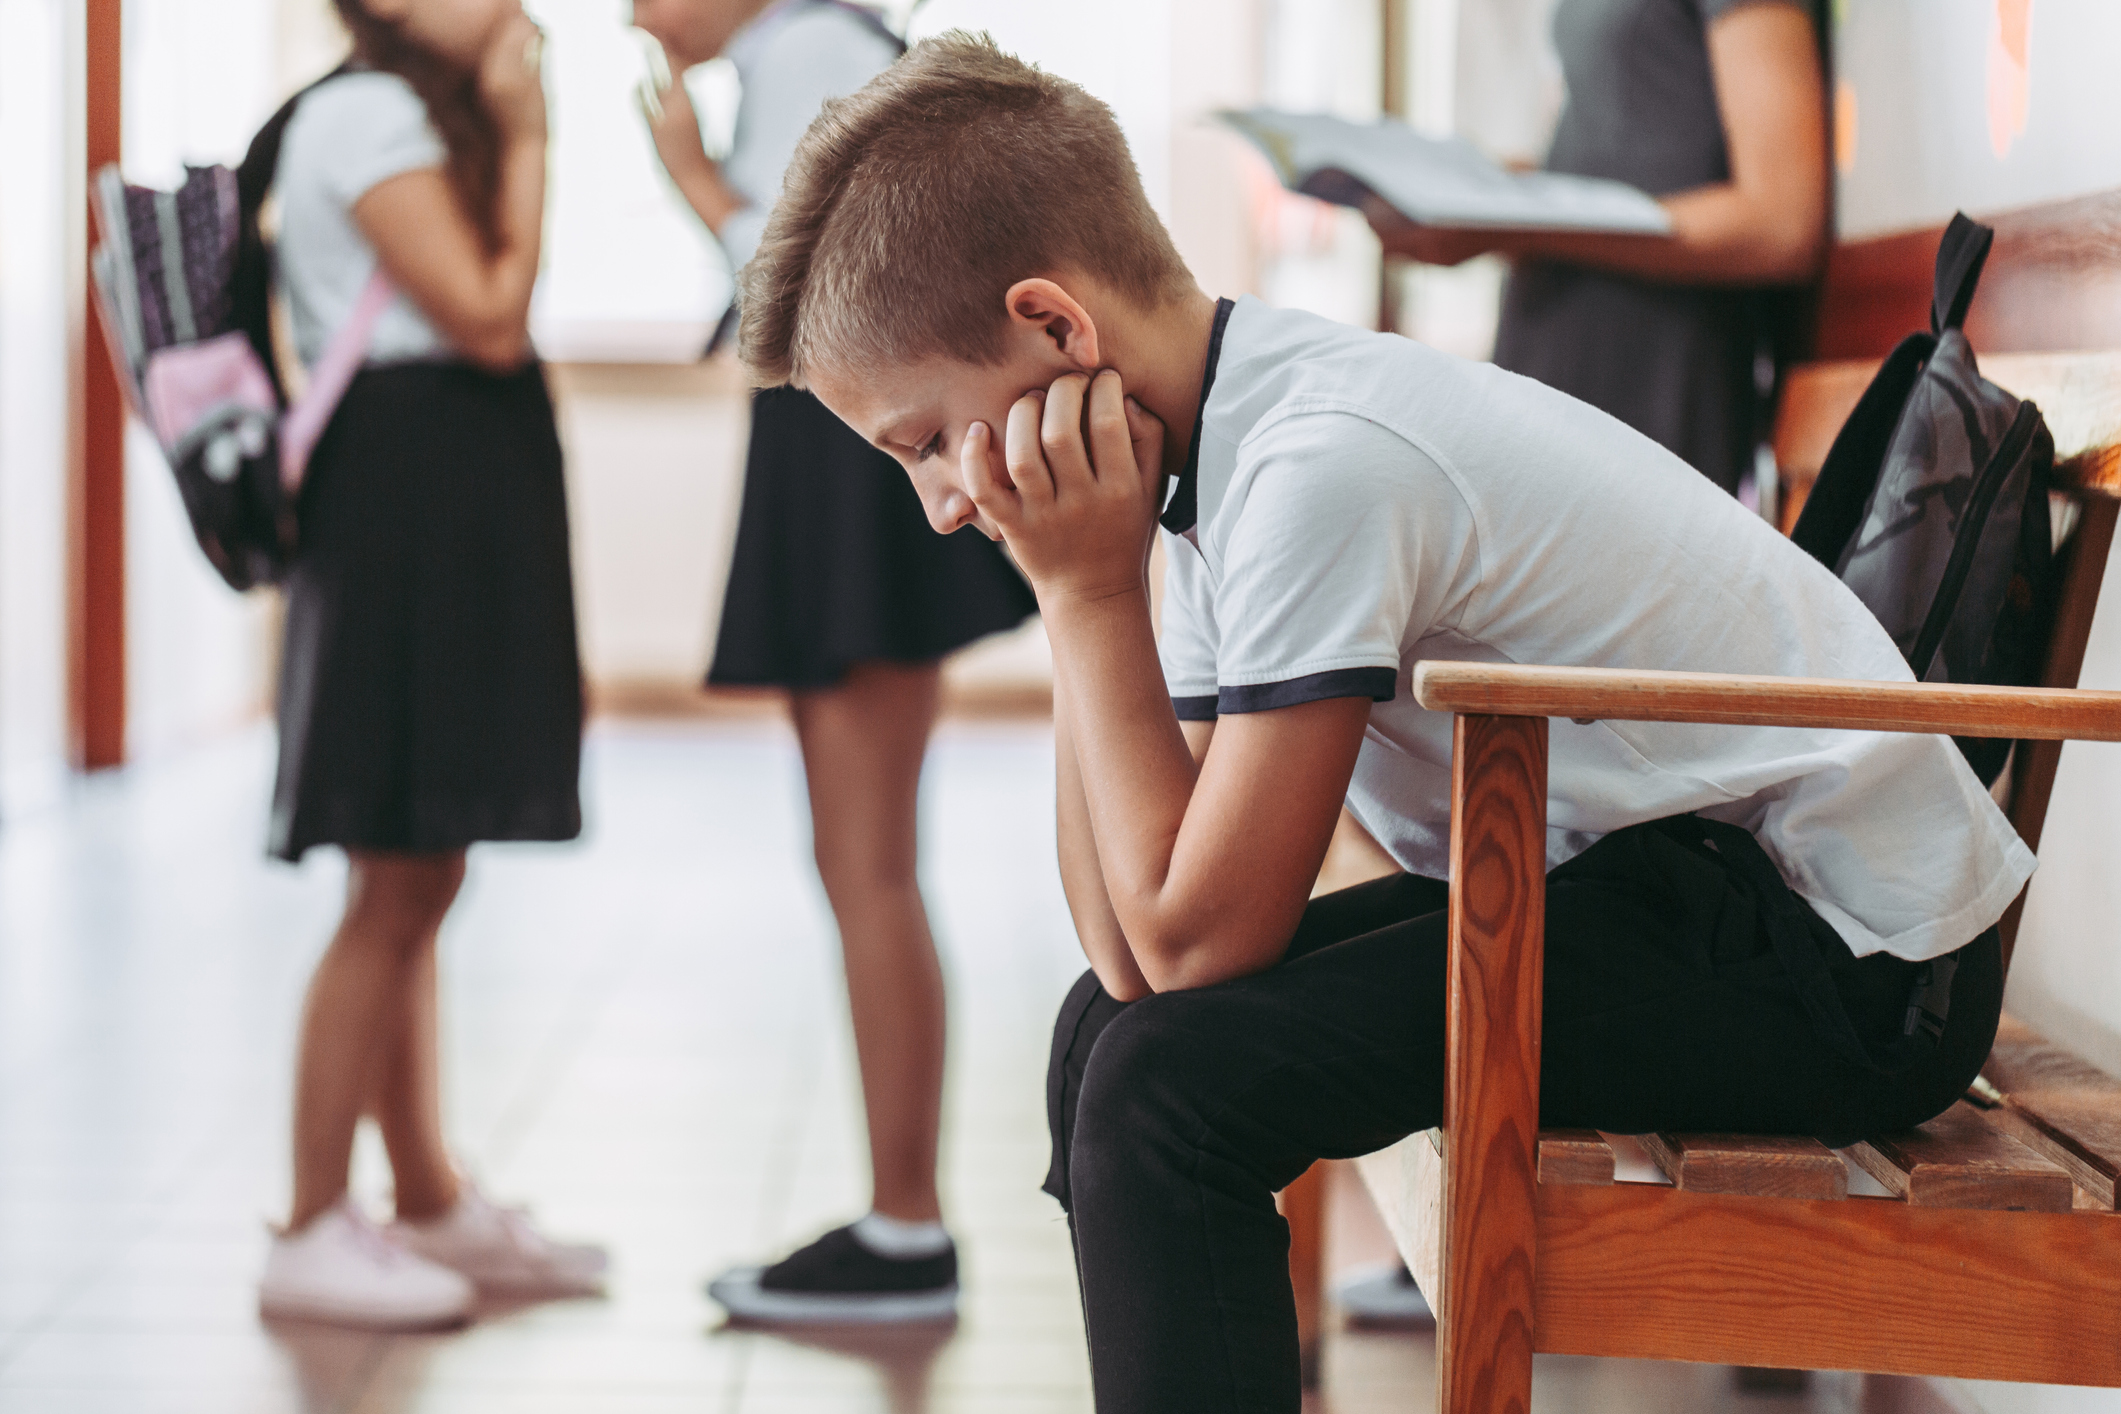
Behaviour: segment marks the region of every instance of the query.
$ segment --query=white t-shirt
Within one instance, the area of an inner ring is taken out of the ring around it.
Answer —
[[[779,0],[738,32],[724,50],[740,77],[741,97],[730,152],[720,166],[725,181],[750,204],[726,218],[718,236],[733,270],[741,268],[754,255],[796,147],[826,100],[855,92],[899,57],[899,47],[881,28],[832,0]]]
[[[302,98],[284,134],[274,186],[279,203],[278,278],[289,302],[298,356],[305,365],[314,364],[335,332],[345,323],[376,266],[376,255],[351,216],[354,203],[379,182],[409,171],[443,167],[447,154],[417,94],[396,74],[359,72],[329,80]],[[369,343],[368,364],[381,364],[451,357],[454,349],[402,293],[379,316]]]
[[[1412,667],[1422,659],[1911,681],[1906,663],[1865,606],[1827,570],[1666,450],[1602,412],[1520,376],[1246,297],[1228,313],[1210,362],[1197,451],[1166,502],[1167,572],[1161,651],[1170,692],[1182,718],[1263,710],[1330,697],[1369,696],[1374,704],[1346,800],[1353,813],[1405,869],[1448,877],[1451,715],[1423,710],[1410,694]],[[1883,950],[1916,961],[1961,947],[2002,916],[2035,863],[1948,737],[1743,726],[1554,720],[1550,740],[1548,867],[1556,867],[1614,829],[1690,811],[1751,830],[1790,884],[1861,955]]]

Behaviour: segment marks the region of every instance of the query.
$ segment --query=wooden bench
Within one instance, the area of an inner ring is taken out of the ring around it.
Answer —
[[[1528,1409],[1534,1351],[2079,1384],[2121,1385],[2121,1084],[2007,1016],[1975,1094],[1913,1132],[1877,1136],[1839,1153],[1806,1138],[1673,1134],[1626,1138],[1536,1129],[1548,718],[1773,723],[2018,738],[2003,790],[2012,823],[2036,851],[2064,739],[2121,740],[2121,694],[2074,691],[2121,501],[2121,351],[1982,357],[1985,374],[2041,405],[2055,434],[2064,579],[2042,689],[2015,690],[1456,664],[1423,664],[1414,689],[1425,707],[1455,713],[1451,975],[1445,1125],[1357,1162],[1438,1318],[1439,1407],[1454,1414]],[[1876,367],[1875,357],[1807,365],[1790,378],[1776,434],[1789,525],[1836,430]],[[1996,289],[2046,290],[2013,255],[2061,250],[2046,212],[1999,227],[1998,256],[1973,324]],[[1882,338],[1916,326],[1927,283],[1854,306]],[[1616,1182],[1616,1146],[1649,1156],[1664,1182]],[[1934,237],[1903,236],[1900,268],[1927,261]],[[2007,968],[2023,898],[2002,921]],[[2121,229],[2121,193],[2095,207]],[[1985,327],[2025,330],[1989,308]],[[1317,1225],[1294,1201],[1291,1228]]]

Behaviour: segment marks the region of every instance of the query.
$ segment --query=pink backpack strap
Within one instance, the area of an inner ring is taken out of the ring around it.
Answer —
[[[310,372],[306,388],[282,419],[279,438],[283,487],[291,494],[300,487],[310,455],[335,409],[364,362],[375,323],[397,292],[379,265],[362,290],[348,319],[337,331]]]

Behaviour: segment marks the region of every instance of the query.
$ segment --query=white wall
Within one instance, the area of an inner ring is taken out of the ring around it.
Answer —
[[[68,113],[78,70],[77,0],[0,0],[0,151],[6,154],[5,200],[0,200],[0,821],[56,799],[65,777],[66,731],[65,549],[68,535],[65,498],[70,396],[69,255],[79,236],[67,173],[79,134],[69,130]]]
[[[1960,207],[1979,214],[2121,186],[2121,142],[2114,139],[2121,102],[2113,77],[2115,56],[2121,53],[2121,6],[2110,0],[2035,0],[2023,6],[1988,0],[1852,0],[1837,8],[1836,61],[1844,114],[1854,110],[1854,164],[1844,167],[1838,194],[1842,235],[1858,236],[1928,224]],[[2001,12],[2022,10],[2030,21],[2019,65],[2016,38],[2000,32]]]

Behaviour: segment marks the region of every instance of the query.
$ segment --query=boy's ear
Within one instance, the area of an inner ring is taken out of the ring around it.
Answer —
[[[1100,341],[1096,326],[1087,311],[1064,287],[1048,278],[1035,278],[1018,281],[1006,293],[1005,300],[1012,331],[1032,335],[1071,364],[1087,373],[1102,367]]]

